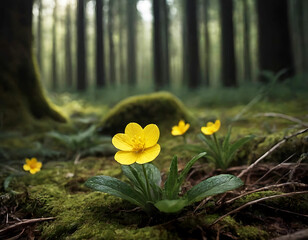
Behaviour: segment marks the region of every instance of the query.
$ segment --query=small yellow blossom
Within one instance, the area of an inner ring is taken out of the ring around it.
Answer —
[[[153,161],[157,157],[160,152],[160,146],[161,145],[157,144],[159,138],[160,132],[158,127],[154,124],[149,124],[143,129],[139,124],[132,122],[127,125],[125,129],[125,133],[119,133],[115,135],[112,139],[112,143],[116,148],[120,150],[114,156],[115,160],[121,164],[125,165],[129,165],[135,163],[142,164],[147,163]]]
[[[220,128],[221,123],[220,120],[216,120],[215,123],[211,122],[208,122],[206,127],[202,127],[201,130],[203,134],[207,135],[211,135],[218,131]]]
[[[23,165],[23,169],[26,171],[30,171],[31,174],[36,174],[34,173],[39,172],[42,166],[42,163],[37,161],[37,159],[36,158],[32,158],[31,160],[27,158],[26,159],[26,164]]]
[[[171,133],[173,136],[177,136],[182,135],[189,129],[190,125],[188,122],[186,125],[184,120],[180,120],[178,124],[178,125],[173,126],[172,129]]]

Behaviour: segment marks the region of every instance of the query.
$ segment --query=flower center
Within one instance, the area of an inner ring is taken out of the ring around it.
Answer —
[[[35,163],[31,163],[30,166],[31,169],[35,169],[37,166],[37,164]]]
[[[140,136],[136,136],[136,135],[131,139],[133,147],[133,151],[138,152],[142,152],[144,149],[144,144],[145,146],[144,140],[145,139]]]

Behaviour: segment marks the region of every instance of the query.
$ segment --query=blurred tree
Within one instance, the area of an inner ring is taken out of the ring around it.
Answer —
[[[85,38],[85,0],[78,0],[77,3],[77,90],[83,91],[86,90],[87,86],[86,77],[86,59]]]
[[[292,57],[289,26],[288,17],[288,13],[287,0],[257,0],[258,26],[258,30],[259,60],[259,64],[260,70],[267,70],[277,72],[283,69],[287,69],[289,71],[283,77],[288,77],[293,75],[294,70],[294,66]],[[267,81],[269,80],[261,75],[260,81]]]
[[[166,0],[153,0],[153,12],[154,20],[153,24],[154,34],[154,76],[155,86],[157,90],[158,90],[164,87],[169,86],[170,81],[169,76],[169,56],[168,41],[169,37],[168,26],[168,10]]]
[[[108,29],[109,47],[109,58],[110,72],[110,84],[114,84],[116,83],[116,79],[115,60],[115,51],[113,35],[114,23],[114,0],[109,0],[108,7]]]
[[[68,88],[72,88],[73,86],[73,79],[72,60],[72,56],[71,41],[72,37],[71,30],[72,32],[71,15],[71,4],[69,1],[66,6],[66,26],[65,45],[65,69],[66,79],[66,85]]]
[[[137,17],[137,10],[136,6],[138,0],[130,0],[125,2],[127,2],[127,76],[128,84],[132,86],[136,85],[137,81],[136,76],[137,63],[136,58],[136,39],[137,31],[136,33]]]
[[[119,40],[118,45],[119,51],[118,49],[119,55],[119,77],[120,81],[119,81],[122,85],[125,81],[126,83],[126,75],[125,60],[124,45],[125,41],[124,40],[125,36],[126,22],[126,12],[125,8],[126,4],[125,1],[123,1],[119,0],[118,2],[117,0],[118,5],[118,9],[119,25]]]
[[[42,54],[42,9],[43,7],[42,0],[37,0],[38,10],[37,28],[37,36],[36,40],[37,44],[37,52],[36,50],[37,55],[37,59],[40,72],[41,77],[43,74]]]
[[[203,4],[204,20],[204,29],[205,47],[205,77],[204,75],[205,81],[205,85],[207,86],[211,85],[209,84],[210,82],[210,43],[209,24],[209,0],[203,0]]]
[[[53,16],[52,35],[52,89],[55,90],[58,88],[57,69],[57,0],[54,0]]]
[[[243,6],[243,30],[243,40],[244,44],[243,48],[244,68],[244,80],[247,81],[251,81],[251,66],[250,47],[250,24],[249,13],[248,0],[242,0]]]
[[[188,64],[187,65],[187,69],[184,73],[184,81],[188,83],[189,88],[197,88],[200,84],[200,75],[199,54],[197,22],[198,17],[197,16],[197,0],[184,0],[184,27],[183,25],[184,31],[184,40],[183,47],[184,65]]]
[[[49,118],[54,120],[62,122],[66,120],[54,110],[50,106],[43,95],[34,61],[32,50],[32,10],[33,0],[11,0],[1,2],[0,15],[0,47],[1,51],[0,58],[0,112],[4,115],[3,124],[4,128],[15,128],[19,124],[29,124],[33,125],[33,119]]]
[[[292,1],[288,1],[289,6],[290,10],[290,17],[292,30],[293,54],[294,62],[297,73],[301,73],[305,72],[308,73],[308,35],[307,31],[308,17],[308,2],[303,0],[294,0]]]
[[[237,85],[236,78],[235,64],[234,41],[233,18],[233,0],[220,0],[220,7],[221,29],[221,45],[222,49],[221,50],[222,72],[222,82],[224,87],[232,87]]]
[[[102,0],[96,0],[96,9],[95,7],[96,13],[96,86],[99,87],[103,87],[106,85],[106,81],[105,76],[106,75],[105,70],[105,60],[104,55],[105,57],[104,36],[104,25],[103,18],[104,20],[103,7],[104,1]]]

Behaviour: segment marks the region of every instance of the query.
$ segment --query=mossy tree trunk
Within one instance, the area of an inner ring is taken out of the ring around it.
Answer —
[[[51,108],[43,94],[42,91],[36,66],[33,58],[32,45],[33,40],[32,35],[32,10],[33,0],[11,0],[1,2],[0,17],[0,47],[1,51],[0,58],[0,111],[4,128],[12,128],[16,126],[27,122],[31,124],[33,119],[51,118],[56,121],[64,122],[65,120],[61,115]]]

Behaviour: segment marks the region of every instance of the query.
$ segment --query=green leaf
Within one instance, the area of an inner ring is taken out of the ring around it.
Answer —
[[[3,183],[4,191],[7,191],[9,187],[9,183],[10,184],[12,180],[15,176],[16,175],[12,174],[7,177],[5,179]]]
[[[114,196],[119,197],[130,202],[139,206],[144,206],[145,202],[142,195],[133,189],[130,185],[112,177],[106,176],[100,175],[102,176],[97,176],[89,178],[85,183],[85,187],[86,186],[94,190],[102,192],[107,193]]]
[[[243,181],[235,176],[227,174],[221,174],[216,176],[207,179],[203,181],[196,185],[192,188],[186,193],[186,197],[188,201],[189,204],[199,201],[205,198],[206,197],[215,195],[223,193],[237,188],[243,185]]]
[[[186,177],[189,171],[195,162],[206,155],[207,153],[205,152],[203,152],[195,156],[188,162],[183,170],[180,175],[178,180],[179,184],[179,186],[182,184]]]
[[[180,199],[170,200],[164,199],[166,200],[162,200],[158,202],[157,202],[154,204],[157,209],[162,212],[169,213],[173,213],[178,212],[184,208],[187,204],[188,203],[186,199]]]
[[[225,152],[225,148],[226,150],[229,146],[229,142],[231,133],[231,127],[229,127],[228,130],[226,137],[224,139],[222,148]]]
[[[209,148],[205,150],[209,152],[208,150],[210,150],[212,153],[212,155],[219,156],[219,150],[214,142],[214,141],[211,140],[213,139],[208,139],[207,137],[202,134],[199,134],[199,138],[207,144]]]
[[[166,198],[171,199],[177,198],[177,196],[179,191],[178,176],[177,157],[178,156],[174,156],[172,161],[171,164],[169,174],[164,186],[164,191]]]
[[[229,160],[230,159],[231,159],[237,150],[242,146],[253,138],[255,137],[252,135],[249,136],[247,136],[238,140],[232,144],[231,145],[227,154]]]

